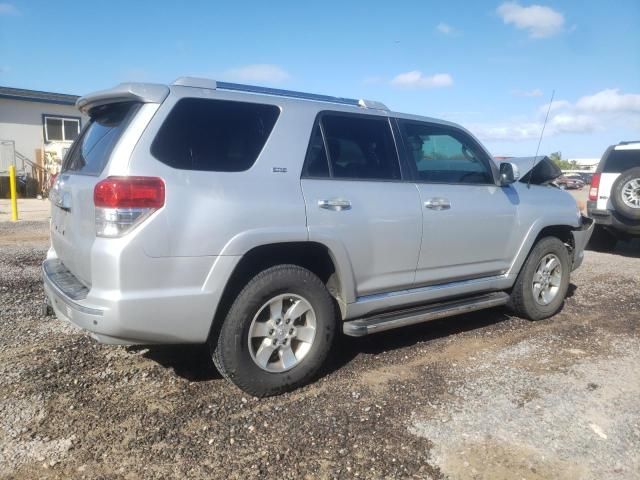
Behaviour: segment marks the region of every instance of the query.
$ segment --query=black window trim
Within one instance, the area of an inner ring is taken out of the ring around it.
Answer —
[[[413,183],[420,184],[449,185],[476,186],[499,186],[496,175],[497,167],[485,150],[473,137],[463,130],[454,126],[431,122],[396,117],[395,119],[402,144],[402,154],[405,162],[409,167]],[[486,154],[486,158],[481,158],[482,162],[489,170],[493,179],[492,183],[443,182],[426,181],[419,177],[415,164],[408,159],[410,158],[407,146],[404,140],[404,136],[402,132],[402,122],[407,123],[451,130],[461,135],[473,145],[479,151],[483,154]]]
[[[416,183],[409,177],[407,167],[400,146],[401,139],[397,138],[399,134],[394,123],[394,118],[384,115],[376,115],[330,110],[318,111],[309,135],[309,140],[301,173],[301,179],[317,180],[340,181],[374,182],[393,183]],[[352,178],[335,178],[333,175],[331,160],[323,125],[321,120],[326,115],[336,115],[346,117],[368,118],[385,120],[390,128],[397,160],[399,165],[400,175],[399,179]],[[329,171],[329,177],[322,177],[306,175],[307,164],[313,135],[317,126],[319,126],[321,133]]]

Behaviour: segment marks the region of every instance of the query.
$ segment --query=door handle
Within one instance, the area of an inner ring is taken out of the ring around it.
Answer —
[[[439,197],[435,197],[425,201],[424,206],[427,208],[434,210],[446,210],[452,208],[449,200],[445,198]]]
[[[317,205],[321,208],[329,210],[337,211],[350,210],[351,208],[351,202],[347,200],[337,199],[332,199],[330,200],[319,200]]]

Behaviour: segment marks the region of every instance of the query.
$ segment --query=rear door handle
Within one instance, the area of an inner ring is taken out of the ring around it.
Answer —
[[[335,199],[331,199],[329,200],[319,200],[317,205],[321,208],[329,210],[337,211],[350,210],[351,208],[351,203],[349,200]]]
[[[452,208],[449,200],[445,198],[439,197],[435,197],[425,201],[424,206],[427,208],[434,210],[446,210]]]

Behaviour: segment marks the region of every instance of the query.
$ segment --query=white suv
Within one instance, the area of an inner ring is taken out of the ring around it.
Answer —
[[[596,221],[596,228],[591,239],[591,246],[596,249],[605,251],[613,249],[618,240],[624,240],[640,236],[640,141],[621,142],[608,148],[605,152],[598,166],[597,171],[592,180],[587,207],[588,215]]]

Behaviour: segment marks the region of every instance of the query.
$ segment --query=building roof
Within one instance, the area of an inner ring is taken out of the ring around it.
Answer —
[[[57,93],[6,87],[0,86],[0,98],[5,98],[26,101],[65,105],[74,105],[79,97],[75,95]]]

